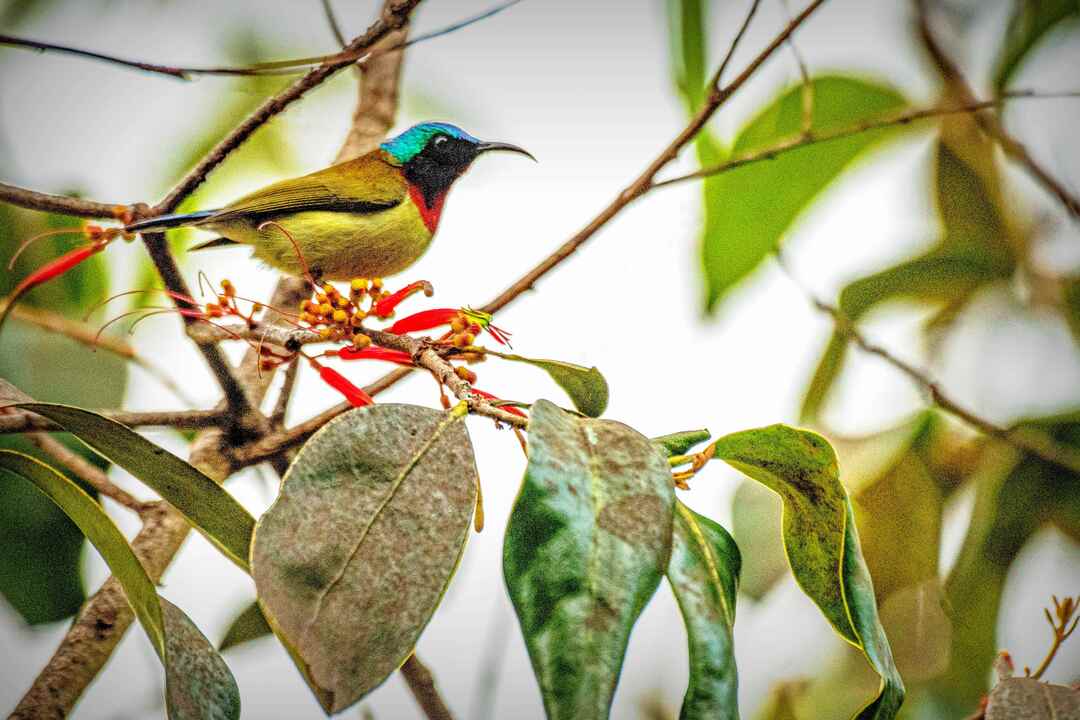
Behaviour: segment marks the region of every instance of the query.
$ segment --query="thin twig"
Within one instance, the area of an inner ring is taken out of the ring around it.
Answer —
[[[777,142],[769,147],[743,153],[717,164],[701,168],[696,171],[655,182],[652,187],[657,188],[724,173],[746,165],[773,159],[789,152],[805,147],[846,138],[878,130],[910,124],[921,120],[957,114],[973,114],[986,109],[999,106],[1010,100],[1019,99],[1041,99],[1069,97],[1072,93],[1057,93],[1041,94],[1034,91],[1024,91],[1020,93],[1013,93],[1001,98],[986,100],[974,100],[968,103],[947,107],[936,107],[898,111],[881,118],[859,122],[848,127],[822,131],[807,131]]]
[[[866,338],[852,319],[838,307],[817,297],[796,278],[783,260],[782,256],[778,256],[780,267],[816,309],[832,317],[836,331],[850,340],[866,353],[877,356],[898,370],[927,392],[933,404],[986,435],[995,437],[1022,450],[1029,452],[1046,461],[1080,474],[1080,452],[1056,442],[1043,433],[1021,428],[1006,428],[981,417],[952,399],[935,379],[927,373]]]
[[[146,511],[151,504],[140,501],[114,484],[102,470],[51,436],[45,433],[29,433],[25,437],[35,445],[93,488],[100,494],[113,500],[122,506],[140,514]]]
[[[294,361],[286,368],[283,378],[283,383],[274,407],[269,417],[270,422],[272,426],[276,426],[280,425],[284,422],[295,383],[298,376],[299,362]]]
[[[714,90],[718,89],[724,73],[727,67],[730,63],[743,37],[747,31],[760,5],[760,0],[752,0],[751,5],[740,27],[732,41],[723,59],[715,73],[710,83],[710,87]]]
[[[405,662],[400,669],[412,694],[429,720],[454,720],[452,715],[439,694],[432,674],[424,664],[413,654]]]
[[[220,410],[145,411],[97,410],[97,413],[132,428],[156,426],[180,429],[198,429],[221,426],[227,422],[227,416]],[[0,414],[0,434],[46,431],[51,432],[63,432],[62,428],[51,421],[32,413],[19,411],[11,411]]]
[[[1025,169],[1045,190],[1055,197],[1073,219],[1080,219],[1080,198],[1071,192],[1048,171],[1031,156],[1026,147],[1008,132],[997,115],[993,113],[977,113],[974,117],[981,130],[998,143],[1005,155]],[[930,25],[928,0],[915,0],[920,38],[927,51],[950,87],[965,102],[971,102],[974,97],[974,92],[958,66],[938,42]]]
[[[1053,635],[1052,645],[1043,660],[1035,671],[1031,672],[1029,668],[1025,668],[1025,674],[1037,680],[1041,678],[1052,662],[1061,646],[1071,635],[1076,629],[1080,619],[1074,617],[1080,608],[1080,595],[1075,599],[1068,595],[1060,602],[1056,595],[1052,597],[1055,611],[1053,617],[1048,609],[1044,609],[1044,614],[1051,627]]]
[[[732,97],[754,74],[763,63],[817,10],[824,4],[825,0],[814,0],[787,25],[744,69],[731,83],[710,92],[704,105],[684,128],[635,180],[631,183],[587,225],[495,298],[480,309],[485,312],[494,313],[534,286],[536,282],[562,263],[628,205],[651,190],[655,176],[677,156],[684,146],[694,139],[718,109]]]
[[[243,143],[258,129],[314,88],[320,85],[336,73],[355,62],[355,57],[323,63],[265,102],[227,135],[205,156],[155,208],[158,215],[171,212],[204,181],[208,174],[224,161],[229,154]],[[383,14],[365,33],[348,44],[345,54],[369,49],[389,33],[403,26],[409,14],[421,0],[394,0],[384,9]]]
[[[331,3],[331,0],[322,0],[322,4],[325,17],[332,33],[339,46],[345,47],[348,42],[341,29]]]
[[[0,182],[0,201],[23,208],[41,211],[88,218],[115,218],[122,213],[126,206],[119,204],[111,204],[35,191]]]

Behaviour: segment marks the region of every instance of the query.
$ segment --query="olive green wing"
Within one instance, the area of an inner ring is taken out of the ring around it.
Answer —
[[[302,211],[326,211],[368,214],[393,208],[407,198],[407,184],[399,170],[388,164],[375,153],[300,177],[274,183],[239,199],[229,204],[200,223],[210,225],[244,219],[255,222]]]

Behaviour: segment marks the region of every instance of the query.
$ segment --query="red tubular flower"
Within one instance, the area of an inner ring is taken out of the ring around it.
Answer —
[[[429,297],[433,295],[433,288],[430,282],[421,280],[410,284],[377,302],[372,308],[371,313],[377,317],[384,318],[389,316],[400,303],[408,297],[418,292],[423,291],[425,295]]]
[[[380,360],[391,362],[406,366],[413,366],[414,364],[411,356],[406,352],[374,346],[370,346],[362,349],[350,348],[348,347],[327,351],[327,356],[336,356],[343,360],[359,360],[363,359]]]
[[[511,405],[499,405],[500,408],[510,413],[527,419],[527,416],[524,411]],[[497,402],[504,402],[496,396],[473,387],[472,392],[487,400]]]
[[[91,243],[72,250],[49,262],[28,276],[17,285],[0,313],[0,326],[14,305],[21,296],[32,289],[68,271],[104,249],[109,241],[105,240]]]
[[[373,398],[334,369],[320,364],[312,359],[312,364],[318,371],[322,380],[341,393],[352,406],[361,407],[374,404]]]
[[[459,310],[455,308],[441,308],[422,311],[408,316],[397,321],[389,328],[390,332],[397,334],[427,330],[452,322],[459,314]]]

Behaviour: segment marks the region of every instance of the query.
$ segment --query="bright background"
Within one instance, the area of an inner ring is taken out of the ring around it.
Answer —
[[[452,120],[480,137],[518,143],[538,156],[537,166],[510,155],[485,156],[456,187],[432,250],[400,280],[430,279],[440,307],[483,303],[581,227],[663,148],[686,121],[670,80],[664,6],[659,2],[528,1],[488,21],[409,50],[399,128],[424,119]],[[800,398],[832,325],[770,261],[734,292],[714,318],[703,317],[699,262],[700,186],[692,183],[658,191],[622,213],[565,265],[497,317],[520,353],[599,366],[613,395],[607,413],[650,436],[705,425],[715,434],[777,422],[797,422]],[[77,188],[96,200],[152,200],[166,191],[209,138],[223,109],[249,106],[266,94],[266,85],[245,79],[178,82],[66,57],[0,49],[0,175],[4,181],[54,192]],[[513,436],[476,417],[469,421],[482,478],[488,527],[471,540],[454,584],[417,647],[459,717],[542,717],[539,695],[501,578],[501,537],[525,462]],[[318,2],[55,2],[20,23],[19,34],[173,64],[209,64],[333,51],[334,46]],[[926,248],[935,230],[927,187],[929,133],[893,143],[833,185],[787,237],[788,257],[801,282],[829,298],[848,280]],[[934,371],[955,397],[994,421],[1075,407],[1080,400],[1080,367],[1065,323],[990,294],[979,301],[981,317],[953,341]],[[889,80],[919,105],[934,102],[934,87],[913,36],[907,3],[833,0],[795,36],[812,71],[841,70]],[[264,183],[326,166],[343,140],[354,103],[355,79],[345,72],[283,115],[247,151],[218,170],[198,202],[212,208]],[[743,714],[750,718],[776,680],[814,673],[844,646],[789,578],[758,604],[740,598],[736,636]],[[1051,593],[1075,593],[1080,585],[1080,547],[1048,529],[1028,548],[1007,581],[997,640],[1021,662],[1037,663],[1050,640],[1039,609]],[[677,710],[686,682],[685,640],[676,605],[661,587],[634,630],[612,717],[638,717],[651,698]],[[162,594],[183,608],[213,641],[253,596],[253,584],[195,533],[165,576]],[[886,364],[855,353],[827,416],[834,429],[862,433],[882,429],[921,406],[920,393]],[[228,653],[248,718],[318,718],[322,713],[279,644],[264,639]],[[144,635],[133,628],[75,713],[84,718],[159,717],[161,670]],[[1023,102],[1008,111],[1009,125],[1074,193],[1080,183],[1080,148],[1074,140],[1080,100]],[[0,707],[12,707],[63,637],[66,621],[30,629],[0,600]],[[141,353],[163,367],[205,408],[216,402],[217,389],[174,318],[143,323],[133,339]],[[779,52],[717,117],[711,128],[725,139],[799,73],[790,52]],[[276,278],[240,249],[187,256],[183,272],[231,279],[246,296],[266,298]],[[1080,43],[1051,37],[1016,85],[1075,90]],[[529,368],[489,363],[478,367],[482,387],[507,397],[564,399],[558,389]],[[736,473],[716,466],[697,478],[682,500],[730,528]],[[867,332],[904,358],[923,358],[912,314],[876,313]],[[765,2],[734,61],[738,69],[773,37],[789,16],[781,2]],[[968,32],[966,60],[975,66],[991,53],[1009,8],[998,1]],[[397,674],[360,706],[381,719],[419,716]],[[428,1],[417,14],[416,32],[434,29],[489,7],[485,0]],[[294,423],[341,399],[305,369],[289,415]],[[131,372],[124,405],[135,410],[181,405],[137,368]],[[139,287],[140,244],[109,248],[113,291]],[[270,505],[274,487],[256,470],[230,480],[229,489],[255,514]],[[970,492],[954,499],[943,538],[943,572],[955,556],[971,507]],[[712,13],[715,60],[742,18],[745,3],[718,3]],[[438,405],[432,382],[418,376],[379,400]],[[378,4],[338,0],[339,18],[350,37],[367,26]],[[1043,249],[1054,263],[1080,263],[1075,224]],[[1064,682],[1080,673],[1080,641],[1066,645],[1048,678]],[[108,574],[96,553],[86,550],[83,561],[91,592]],[[163,430],[148,436],[183,455],[181,437]],[[354,381],[372,379],[382,368],[347,368]],[[126,532],[137,529],[128,514],[105,501]],[[111,471],[119,484],[138,488],[123,472]],[[1038,211],[1054,216],[1056,206],[1042,201]],[[18,356],[20,348],[5,343],[4,356]],[[482,699],[493,682],[492,706]]]

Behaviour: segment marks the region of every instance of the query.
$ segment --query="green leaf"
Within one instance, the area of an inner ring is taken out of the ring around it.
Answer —
[[[734,654],[733,628],[741,557],[735,542],[722,526],[696,513],[677,501],[675,514],[672,553],[666,574],[680,608],[688,636],[690,667],[690,677],[680,716],[680,720],[738,720],[737,673]]]
[[[114,575],[121,584],[129,602],[160,657],[165,658],[165,631],[156,589],[123,535],[104,511],[86,492],[48,465],[29,456],[6,450],[0,450],[0,468],[29,481],[64,511],[98,550]]]
[[[677,89],[687,105],[688,112],[694,113],[703,105],[706,79],[705,5],[701,0],[667,0],[670,58],[671,68]]]
[[[667,457],[683,455],[695,446],[710,439],[711,435],[705,428],[699,430],[683,431],[653,438],[650,441]]]
[[[747,480],[739,484],[732,501],[733,535],[743,554],[739,588],[741,594],[760,602],[775,585],[788,572],[788,562],[782,538],[781,508],[777,505],[775,495],[759,483]]]
[[[526,363],[545,370],[551,377],[567,394],[578,411],[590,417],[599,417],[607,407],[609,396],[609,390],[605,379],[596,367],[589,368],[562,361],[528,358],[521,355],[497,353],[498,357],[511,361]]]
[[[1014,0],[1014,9],[1007,26],[1003,45],[995,73],[994,85],[999,93],[1005,90],[1032,50],[1052,31],[1066,21],[1075,22],[1080,16],[1080,2],[1076,0]]]
[[[529,428],[529,459],[524,482],[509,519],[503,555],[504,574],[550,720],[566,718],[585,720],[608,717],[631,628],[660,582],[671,552],[674,497],[670,471],[665,458],[648,439],[619,422],[583,418],[563,411],[546,400],[533,403]]]
[[[164,598],[160,598],[161,608],[165,623],[166,675],[166,707],[170,720],[228,720],[240,718],[241,703],[239,691],[227,664],[185,613]]]
[[[803,590],[815,603],[840,635],[864,654],[881,678],[878,696],[857,715],[860,720],[884,720],[895,717],[903,699],[904,689],[878,616],[872,581],[861,552],[850,502],[839,480],[839,470],[835,454],[826,440],[817,434],[779,425],[726,435],[715,442],[715,456],[780,495],[784,503],[783,522],[784,544],[794,576]]]
[[[229,626],[219,648],[221,652],[238,645],[267,636],[273,633],[257,601],[248,605],[232,622]]]
[[[706,229],[701,243],[706,283],[706,311],[713,312],[726,294],[778,247],[783,237],[812,202],[864,151],[902,130],[889,128],[790,151],[770,161],[747,165],[711,178],[705,193]],[[812,80],[813,108],[811,127],[813,131],[827,131],[851,126],[902,108],[907,103],[899,92],[882,84],[843,76],[823,76]],[[757,115],[738,135],[731,151],[732,156],[763,149],[797,136],[803,130],[802,86],[789,89]]]
[[[472,448],[461,414],[408,405],[380,404],[350,411],[327,424],[302,448],[284,478],[277,500],[258,522],[252,546],[252,573],[265,618],[294,658],[327,713],[340,712],[379,685],[406,660],[442,598],[456,568],[467,539],[476,502],[478,478]]]
[[[50,403],[19,403],[19,407],[47,417],[73,434],[96,451],[123,468],[151,488],[172,505],[230,559],[244,570],[248,570],[247,556],[255,520],[224,488],[183,460],[147,440],[126,426],[88,410]]]
[[[168,717],[172,720],[204,719],[209,720],[229,720],[240,717],[240,697],[233,676],[218,654],[182,611],[157,595],[155,587],[125,538],[99,505],[76,485],[47,465],[31,457],[13,452],[0,450],[0,468],[30,481],[65,512],[99,551],[117,580],[165,668]]]

